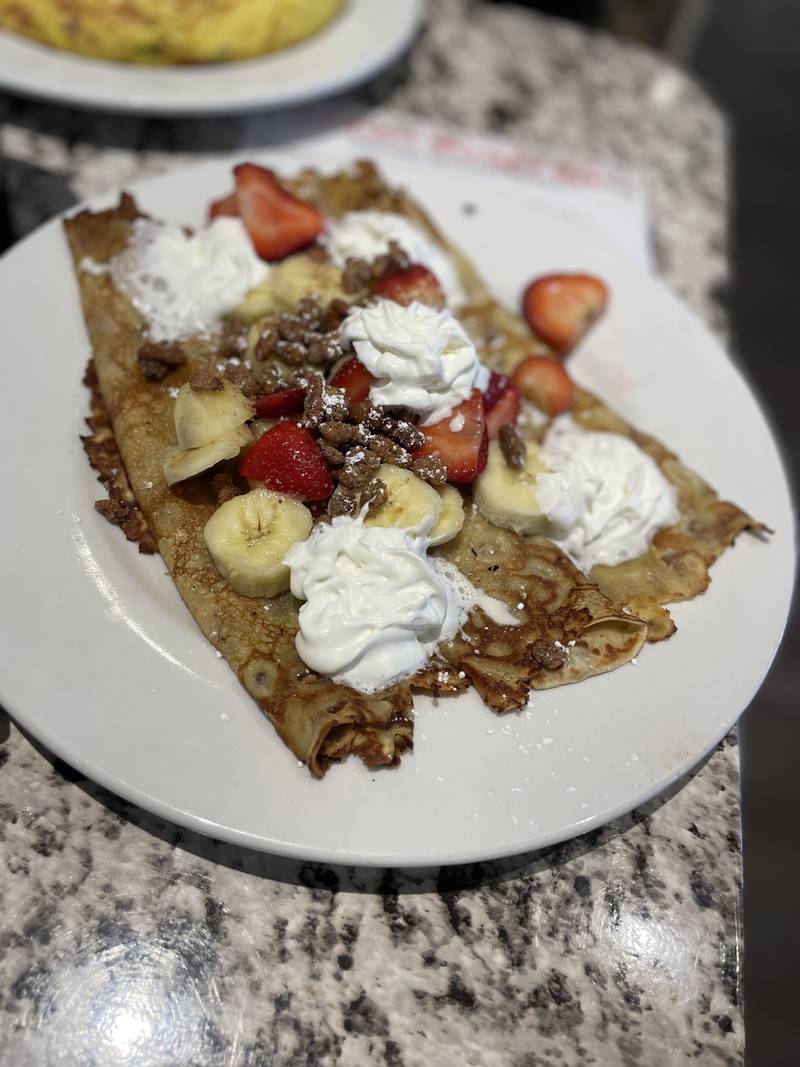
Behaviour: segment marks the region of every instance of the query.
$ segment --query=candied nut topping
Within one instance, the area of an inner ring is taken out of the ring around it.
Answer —
[[[425,436],[410,420],[385,417],[381,420],[379,428],[382,433],[396,442],[405,449],[412,452],[422,447],[425,442]]]
[[[361,505],[368,504],[368,509],[367,514],[371,516],[383,504],[388,500],[389,495],[387,487],[382,480],[375,478],[368,483],[362,492],[361,497]]]
[[[334,298],[328,304],[323,313],[323,317],[322,324],[326,331],[337,330],[349,312],[349,305],[343,300],[339,298]]]
[[[248,328],[247,324],[236,318],[232,317],[226,319],[220,332],[217,355],[221,359],[225,360],[241,358],[246,351]]]
[[[363,490],[371,479],[373,474],[381,465],[381,458],[375,453],[368,449],[359,446],[351,450],[346,454],[344,463],[338,474],[339,482],[349,488],[358,491]]]
[[[161,381],[172,369],[185,363],[185,355],[180,345],[176,343],[145,341],[139,349],[137,357],[142,376],[149,381]]]
[[[404,468],[411,467],[411,455],[407,450],[386,436],[379,434],[373,434],[368,439],[370,449],[377,453],[383,462]]]
[[[272,359],[278,359],[298,368],[308,363],[325,368],[342,356],[342,350],[338,336],[338,328],[347,311],[347,305],[341,300],[332,301],[323,309],[317,296],[311,295],[300,300],[294,312],[286,312],[273,316],[265,325],[255,345],[254,354],[256,360],[262,362]]]
[[[346,261],[342,274],[342,287],[346,293],[354,294],[363,292],[369,288],[373,276],[371,266],[364,258],[349,257]]]
[[[374,279],[379,280],[390,275],[398,273],[408,268],[410,264],[410,258],[396,241],[390,240],[387,253],[376,257],[372,264],[372,275]]]
[[[321,375],[313,372],[306,375],[296,375],[296,383],[307,389],[304,405],[304,425],[309,429],[317,429],[323,422],[347,420],[350,416],[350,403],[342,389],[331,388]]]
[[[443,486],[447,480],[447,473],[446,468],[439,457],[434,454],[412,459],[411,466],[412,472],[425,481],[436,487]]]
[[[524,468],[527,452],[525,443],[516,426],[510,423],[501,427],[499,431],[499,441],[502,452],[508,466],[518,470]]]
[[[218,504],[222,504],[235,497],[242,494],[245,491],[237,485],[231,473],[227,471],[223,471],[214,475],[212,482],[212,490],[216,497]]]
[[[269,393],[277,393],[278,389],[284,387],[284,379],[280,372],[271,374],[267,371],[257,378],[251,369],[242,364],[227,366],[223,372],[223,378],[232,385],[236,385],[246,397],[251,400]],[[271,372],[278,368],[269,368]]]
[[[320,449],[328,465],[335,468],[342,466],[345,458],[343,453],[323,439],[317,442]]]
[[[189,383],[193,391],[200,392],[221,391],[224,386],[224,381],[222,376],[210,367],[204,367],[194,373],[190,379]]]
[[[356,442],[360,439],[361,435],[360,430],[358,426],[339,421],[325,421],[319,424],[319,431],[322,437],[328,442],[334,445],[348,444]]]
[[[530,645],[530,651],[535,661],[546,670],[556,670],[561,668],[566,658],[566,651],[562,648],[558,647],[554,642],[542,639],[538,639]]]
[[[343,515],[353,515],[356,511],[358,507],[358,499],[356,494],[351,490],[340,484],[336,488],[329,499],[327,513],[330,518],[332,518]]]

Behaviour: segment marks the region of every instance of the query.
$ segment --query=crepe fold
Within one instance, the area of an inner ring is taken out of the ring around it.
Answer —
[[[243,597],[232,590],[216,570],[204,544],[203,529],[216,507],[210,472],[168,488],[161,469],[165,447],[174,444],[173,390],[216,356],[214,339],[197,337],[182,344],[188,360],[161,382],[144,381],[137,360],[147,324],[105,271],[86,268],[86,260],[102,265],[127,246],[131,227],[139,212],[133,199],[125,195],[116,209],[99,213],[83,212],[65,222],[100,389],[132,488],[175,584],[199,627],[228,663],[294,755],[318,777],[333,763],[355,753],[371,767],[395,765],[413,743],[413,689],[446,695],[473,685],[489,707],[500,713],[523,707],[534,690],[578,681],[628,663],[646,639],[660,636],[662,601],[701,591],[711,559],[751,521],[731,505],[722,504],[665,449],[656,458],[681,493],[681,521],[674,530],[661,533],[653,550],[660,567],[638,561],[586,578],[550,541],[521,537],[490,525],[468,504],[464,529],[453,542],[436,550],[456,565],[479,589],[505,602],[520,623],[502,627],[476,607],[459,635],[441,648],[441,655],[411,679],[373,694],[360,693],[309,670],[295,651],[299,604],[288,592],[270,600]],[[388,188],[371,164],[361,163],[347,171],[326,178],[309,169],[287,184],[332,215],[359,208],[397,211],[413,219],[453,255],[471,304],[466,319],[489,365],[502,366],[523,343],[525,327],[497,304],[469,263],[440,234],[408,195]],[[617,417],[588,394],[580,393],[575,418],[594,428]],[[662,446],[640,435],[636,441],[654,455]],[[619,432],[635,433],[618,420]],[[536,348],[527,334],[526,353]]]

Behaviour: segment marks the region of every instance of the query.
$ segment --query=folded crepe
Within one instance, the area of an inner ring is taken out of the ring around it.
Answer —
[[[370,767],[395,765],[413,742],[413,689],[446,695],[473,686],[493,711],[504,712],[523,707],[531,691],[579,681],[623,665],[637,654],[645,640],[666,637],[673,628],[663,603],[695,595],[708,585],[708,566],[739,531],[755,524],[739,509],[719,501],[713,491],[654,440],[637,433],[592,396],[579,390],[574,416],[583,426],[627,433],[654,457],[679,492],[680,522],[657,536],[649,552],[639,560],[583,575],[553,543],[541,537],[523,537],[491,525],[469,505],[463,530],[452,542],[435,550],[455,564],[478,588],[505,602],[520,620],[517,626],[498,625],[476,606],[458,637],[440,647],[440,655],[414,677],[373,694],[363,694],[308,669],[295,650],[299,604],[288,592],[267,601],[239,595],[220,577],[205,546],[202,530],[217,506],[209,472],[168,488],[161,468],[165,449],[174,443],[173,391],[220,354],[214,337],[196,337],[181,343],[187,361],[159,383],[142,379],[137,356],[146,334],[146,323],[107,271],[81,268],[88,261],[103,265],[126,248],[138,210],[132,198],[124,195],[117,209],[96,213],[85,211],[65,222],[93,351],[96,376],[95,409],[107,412],[133,494],[181,595],[207,638],[222,654],[288,746],[315,776],[322,776],[331,763],[356,753]],[[285,185],[332,216],[365,208],[402,213],[420,225],[451,254],[470,305],[460,317],[471,332],[486,364],[503,369],[537,348],[525,326],[496,302],[467,260],[445,240],[406,193],[388,188],[371,164],[364,163],[327,178],[309,169]],[[340,271],[302,253],[272,268],[268,285],[242,314],[285,311],[313,288],[327,297],[341,295]]]

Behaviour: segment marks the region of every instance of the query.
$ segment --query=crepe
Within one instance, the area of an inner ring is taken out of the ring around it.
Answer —
[[[144,381],[136,359],[146,323],[105,272],[80,269],[85,256],[102,265],[126,247],[131,224],[139,210],[127,195],[114,210],[96,214],[86,211],[64,223],[75,264],[100,387],[132,488],[179,591],[201,629],[225,658],[292,752],[318,777],[334,762],[356,753],[370,766],[394,765],[413,742],[412,688],[450,694],[473,684],[487,705],[500,713],[524,706],[531,690],[575,682],[627,663],[641,648],[651,624],[650,638],[664,635],[657,630],[661,601],[701,591],[700,566],[707,582],[707,564],[750,520],[731,505],[722,505],[663,449],[662,470],[682,483],[681,522],[655,549],[661,569],[653,575],[650,564],[599,576],[601,587],[588,580],[549,540],[522,537],[490,525],[469,505],[464,528],[455,540],[436,551],[454,562],[477,587],[504,601],[520,620],[518,626],[498,626],[476,607],[461,634],[441,648],[441,658],[407,681],[368,696],[309,671],[295,651],[298,603],[288,592],[267,602],[239,595],[219,576],[204,545],[203,529],[216,506],[209,473],[168,488],[161,467],[165,447],[174,443],[173,390],[216,355],[214,340],[195,338],[182,344],[188,360],[163,382]],[[501,366],[522,342],[524,327],[496,303],[473,268],[442,237],[408,195],[388,188],[371,165],[362,164],[329,178],[307,170],[286,185],[332,215],[363,208],[397,211],[415,220],[452,252],[471,306],[466,318],[488,364]],[[617,417],[587,394],[580,393],[575,418],[586,423]],[[297,263],[312,272],[319,269],[309,257],[297,256]],[[262,310],[275,300],[275,293],[262,293]],[[642,437],[649,451],[662,447]],[[528,334],[526,354],[534,347]]]

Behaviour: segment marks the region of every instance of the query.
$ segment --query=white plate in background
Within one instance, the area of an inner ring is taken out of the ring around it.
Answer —
[[[0,424],[0,459],[6,519],[0,527],[0,699],[20,723],[66,761],[131,801],[172,820],[220,838],[291,856],[334,862],[407,866],[472,861],[525,851],[577,835],[640,805],[697,763],[730,727],[758,689],[780,639],[790,601],[794,562],[793,513],[784,471],[769,426],[745,382],[711,334],[665,288],[604,247],[589,230],[532,209],[506,192],[499,196],[490,176],[458,177],[433,165],[386,158],[391,178],[405,183],[471,256],[502,298],[514,304],[524,283],[538,273],[566,269],[594,271],[607,279],[613,293],[609,312],[570,361],[570,371],[632,421],[660,437],[722,492],[776,531],[768,544],[746,534],[714,567],[708,593],[673,610],[679,629],[672,640],[643,649],[635,665],[571,686],[535,694],[529,711],[497,718],[472,694],[450,700],[417,702],[416,748],[397,769],[371,773],[355,760],[335,767],[319,782],[297,763],[190,617],[159,557],[144,558],[92,509],[99,488],[78,440],[88,399],[80,379],[90,351],[60,222],[47,224],[0,261],[0,319],[3,331],[6,405]],[[216,162],[142,183],[133,189],[145,211],[188,224],[201,222],[206,204],[230,186],[230,164]],[[321,161],[278,150],[262,158],[287,171]]]
[[[227,63],[157,66],[116,63],[58,50],[0,29],[0,86],[20,94],[93,109],[151,115],[205,114],[277,108],[339,93],[367,79],[397,58],[409,44],[422,16],[423,0],[348,0],[343,10],[314,35],[290,47],[259,57]]]

